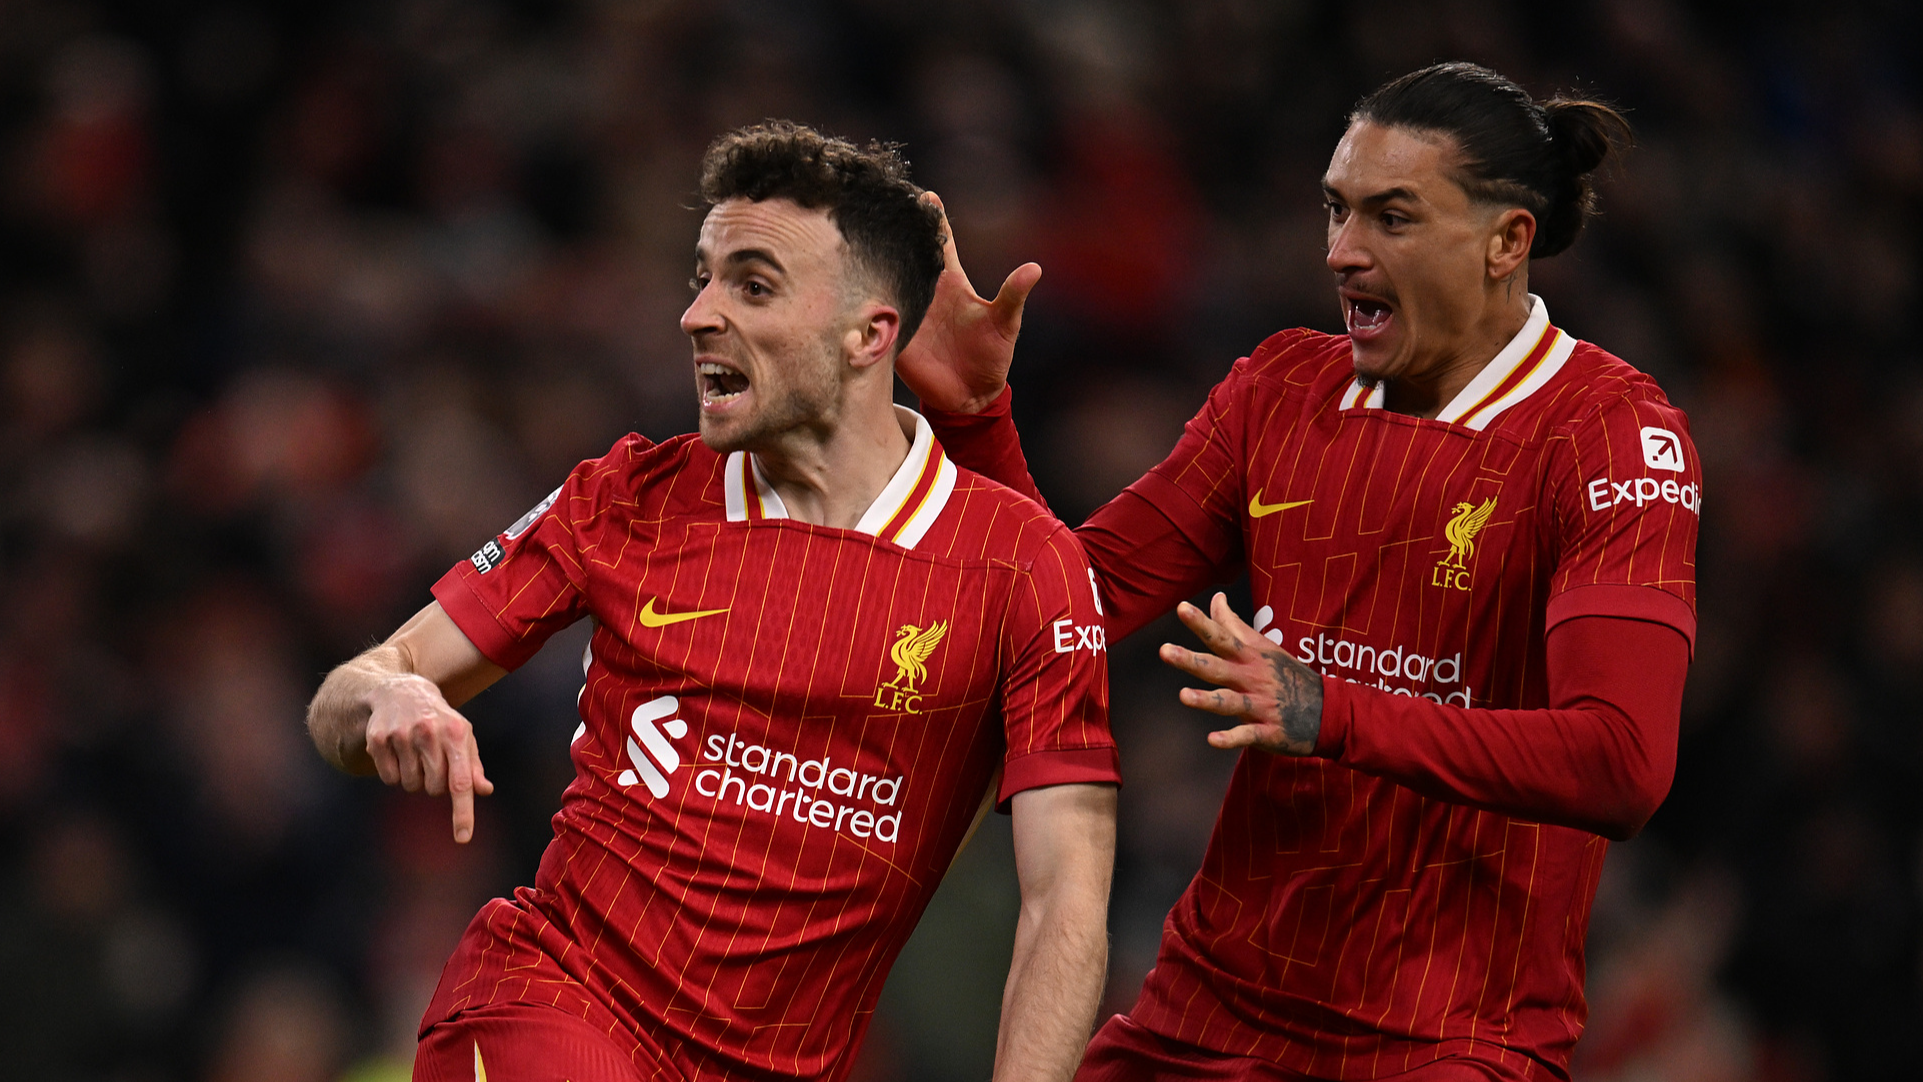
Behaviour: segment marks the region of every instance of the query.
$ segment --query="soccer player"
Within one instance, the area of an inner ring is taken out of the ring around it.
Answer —
[[[705,156],[693,301],[680,324],[692,341],[701,431],[655,444],[631,434],[435,584],[433,601],[384,643],[334,670],[309,708],[312,736],[330,763],[412,790],[452,794],[455,839],[472,837],[474,794],[490,791],[470,726],[456,709],[577,619],[594,620],[569,785],[534,886],[486,904],[458,945],[423,1020],[414,1077],[427,1080],[837,1079],[847,1074],[889,967],[988,799],[1011,812],[1022,901],[997,1050],[997,1079],[1067,1079],[1092,1028],[1104,973],[1117,763],[1106,723],[1106,662],[1094,578],[1072,534],[1035,503],[952,464],[919,416],[892,405],[892,361],[925,312],[942,267],[942,222],[889,147],[858,147],[783,121],[721,137]]]
[[[1628,134],[1620,115],[1595,102],[1534,99],[1495,72],[1455,62],[1397,78],[1359,103],[1325,173],[1328,256],[1349,334],[1285,330],[1233,365],[1169,457],[1077,530],[1101,579],[1111,636],[1126,636],[1200,587],[1249,573],[1257,610],[1246,624],[1217,593],[1210,612],[1177,606],[1207,650],[1164,645],[1162,658],[1219,688],[1183,690],[1182,702],[1236,719],[1209,743],[1243,750],[1200,871],[1168,917],[1158,960],[1132,1009],[1099,1030],[1081,1078],[1562,1079],[1584,1020],[1583,953],[1587,917],[1608,843],[1635,834],[1665,796],[1674,771],[1681,694],[1695,629],[1693,555],[1703,491],[1685,420],[1645,374],[1554,327],[1544,302],[1527,291],[1530,265],[1571,245],[1593,205],[1588,176]],[[950,248],[936,307],[901,369],[931,410],[953,453],[1032,491],[1007,414],[1006,369],[1034,265],[1017,269],[992,303],[975,296]]]

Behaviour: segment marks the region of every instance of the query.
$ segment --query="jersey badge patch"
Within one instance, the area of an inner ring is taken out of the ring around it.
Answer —
[[[1493,513],[1497,500],[1492,496],[1478,505],[1462,502],[1455,503],[1453,515],[1444,528],[1444,535],[1450,546],[1450,551],[1435,565],[1431,585],[1468,590],[1469,570],[1466,561],[1474,556],[1476,539]]]
[[[479,573],[486,574],[499,564],[505,554],[503,549],[497,541],[490,539],[468,559],[476,567]]]
[[[541,501],[513,523],[505,532],[505,537],[511,541],[516,539],[534,524],[537,519],[554,505],[563,489],[558,487]]]
[[[927,662],[941,643],[948,629],[947,621],[940,621],[924,627],[907,623],[900,627],[888,655],[897,668],[896,678],[877,687],[874,703],[877,708],[911,714],[921,714],[921,686],[928,676]]]

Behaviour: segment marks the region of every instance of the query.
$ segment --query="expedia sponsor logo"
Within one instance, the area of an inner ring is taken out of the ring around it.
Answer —
[[[1658,480],[1649,476],[1621,482],[1606,478],[1598,478],[1591,481],[1585,490],[1591,511],[1600,512],[1625,504],[1640,508],[1655,501],[1679,505],[1692,513],[1700,515],[1702,496],[1700,483],[1680,483],[1674,479]]]
[[[1106,652],[1105,625],[1099,624],[1081,625],[1066,617],[1054,621],[1051,626],[1054,653],[1070,653],[1084,649],[1096,652]]]
[[[727,804],[856,837],[893,844],[899,836],[901,812],[896,809],[905,779],[874,774],[835,764],[829,756],[801,760],[796,754],[750,743],[731,733],[709,735],[704,742],[702,761],[719,765],[700,769],[693,774],[694,793],[719,805]]]
[[[1649,468],[1674,472],[1681,472],[1686,469],[1681,440],[1675,433],[1661,427],[1641,427],[1640,434],[1645,462]]]
[[[1083,649],[1093,652],[1106,652],[1106,627],[1100,623],[1086,625],[1076,624],[1072,618],[1065,617],[1051,623],[1054,653],[1070,653]],[[1090,588],[1096,615],[1100,617],[1104,615],[1099,588],[1093,569],[1088,569],[1088,575]]]

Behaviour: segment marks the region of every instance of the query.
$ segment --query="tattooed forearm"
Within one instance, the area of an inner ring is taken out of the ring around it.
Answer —
[[[1294,755],[1308,755],[1313,753],[1319,736],[1323,704],[1322,678],[1285,652],[1278,650],[1271,656],[1278,687],[1277,703],[1278,721],[1284,733],[1284,753]]]

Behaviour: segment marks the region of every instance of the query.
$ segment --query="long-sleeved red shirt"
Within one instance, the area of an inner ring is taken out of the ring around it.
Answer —
[[[1350,375],[1347,339],[1294,331],[1270,339],[1219,385],[1169,458],[1076,530],[1101,578],[1111,637],[1121,638],[1203,586],[1250,571],[1257,628],[1325,675],[1324,723],[1314,758],[1244,755],[1199,876],[1171,914],[1161,956],[1132,1017],[1166,1036],[1226,1052],[1267,1056],[1293,1069],[1333,1078],[1375,1078],[1447,1055],[1471,1055],[1513,1077],[1561,1077],[1582,1019],[1582,940],[1605,837],[1632,835],[1660,803],[1673,773],[1682,684],[1694,635],[1693,552],[1702,488],[1685,421],[1648,379],[1604,352],[1556,331],[1539,300],[1529,325],[1435,421],[1392,414]],[[931,417],[957,460],[1035,496],[1004,400],[982,415]]]

